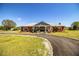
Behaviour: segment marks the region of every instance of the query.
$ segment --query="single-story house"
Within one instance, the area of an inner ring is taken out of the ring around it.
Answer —
[[[21,26],[21,31],[26,32],[62,32],[64,30],[64,26],[60,25],[56,26],[53,26],[45,22],[42,21],[34,25],[30,26]]]

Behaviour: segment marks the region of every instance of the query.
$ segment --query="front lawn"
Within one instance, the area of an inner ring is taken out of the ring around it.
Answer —
[[[35,37],[27,36],[23,36],[11,35],[7,34],[9,35],[5,34],[1,34],[0,37],[0,55],[3,56],[39,56],[48,55],[48,52],[45,52],[48,50],[44,47],[46,46],[43,44],[43,39]]]
[[[79,39],[79,30],[66,30],[62,32],[58,32],[50,33],[53,35],[66,37],[70,38]]]

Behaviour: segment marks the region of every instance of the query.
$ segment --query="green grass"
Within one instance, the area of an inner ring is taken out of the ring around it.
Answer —
[[[48,52],[44,52],[47,50],[42,42],[43,42],[43,39],[35,37],[26,36],[22,36],[10,35],[0,35],[0,55],[3,56],[39,56],[48,55]]]
[[[79,30],[66,30],[62,32],[60,32],[50,33],[53,35],[66,37],[70,38],[79,39]]]

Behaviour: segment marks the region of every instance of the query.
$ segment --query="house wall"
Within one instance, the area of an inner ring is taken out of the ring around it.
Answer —
[[[32,32],[32,26],[22,26],[21,29],[21,31],[26,32]]]
[[[60,32],[64,31],[64,26],[53,26],[53,32]]]
[[[60,32],[64,31],[64,26],[47,26],[46,28],[46,32],[50,32],[48,33],[53,32]],[[22,28],[21,26],[21,31],[28,32],[33,32],[33,26],[23,26]],[[34,32],[36,32],[41,28],[38,27],[36,28],[35,28]],[[45,30],[44,27],[43,29]]]

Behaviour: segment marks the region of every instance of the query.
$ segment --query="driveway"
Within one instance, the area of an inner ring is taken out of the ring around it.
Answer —
[[[39,34],[20,34],[23,35],[29,35],[41,37],[45,38],[49,40],[52,46],[53,50],[53,55],[56,56],[79,56],[79,40],[78,40],[67,38],[57,36],[45,34],[46,33],[43,33]],[[0,33],[1,34],[12,34],[10,33]],[[16,33],[11,33],[14,34]]]
[[[25,35],[29,35],[41,37],[45,38],[49,40],[53,48],[53,52],[54,54],[52,55],[57,56],[79,56],[79,40],[76,40],[62,37],[54,36],[46,34],[27,34]]]

